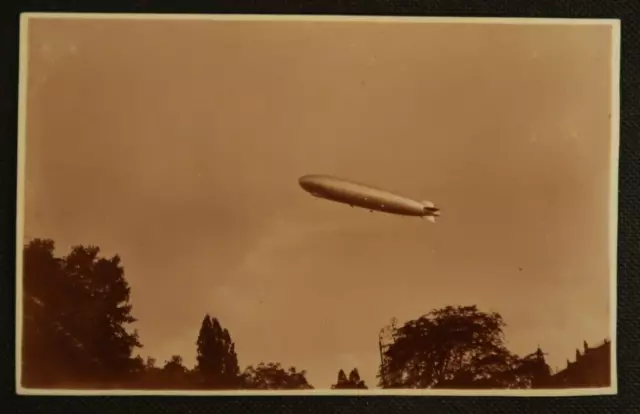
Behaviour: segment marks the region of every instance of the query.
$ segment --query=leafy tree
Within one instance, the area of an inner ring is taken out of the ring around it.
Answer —
[[[498,313],[487,313],[479,311],[476,306],[450,307],[436,309],[421,317],[393,330],[393,341],[384,352],[384,362],[380,368],[379,377],[384,388],[517,388],[530,387],[535,373],[530,358],[521,359],[509,352],[505,346],[503,329],[506,325]]]
[[[129,379],[140,367],[139,361],[132,357],[133,349],[142,347],[138,339],[137,332],[130,333],[126,327],[137,320],[130,315],[132,307],[129,301],[130,290],[118,255],[108,258],[99,257],[100,249],[94,246],[74,246],[66,257],[55,257],[55,243],[51,240],[36,239],[24,246],[24,273],[23,385],[30,387],[55,387],[64,386],[85,387],[114,386]]]
[[[248,389],[269,390],[279,390],[310,389],[314,388],[307,381],[305,371],[297,371],[295,367],[290,367],[287,371],[278,363],[261,363],[256,367],[250,366],[246,368],[241,377],[242,381],[242,388]]]
[[[138,357],[142,363],[142,375],[136,376],[132,381],[131,387],[141,389],[187,389],[193,387],[193,383],[190,371],[184,366],[182,357],[178,355],[174,355],[166,362],[162,368],[157,366],[155,358],[148,357],[146,361],[142,361],[142,358]]]
[[[139,388],[140,384],[144,383],[147,378],[147,373],[149,369],[157,369],[152,365],[155,364],[155,359],[148,357],[146,361],[138,354],[134,359],[133,357],[132,367],[130,375],[127,381],[123,384],[123,387],[128,387]]]
[[[357,368],[354,368],[350,373],[348,379],[345,373],[342,369],[338,372],[338,376],[336,384],[331,386],[332,389],[366,389],[368,388],[363,380],[361,380]]]
[[[222,328],[218,320],[207,315],[203,319],[197,342],[197,361],[196,370],[198,377],[198,381],[203,388],[212,389],[230,389],[237,388],[240,380],[239,375],[239,369],[237,355],[235,351],[235,345],[232,341],[228,330]]]
[[[177,355],[173,355],[170,360],[166,361],[163,369],[166,372],[170,373],[183,374],[189,370],[183,365],[183,360],[181,356]]]
[[[29,387],[47,387],[54,386],[63,379],[73,377],[75,373],[74,366],[78,361],[75,356],[81,353],[75,340],[60,323],[61,316],[70,304],[64,300],[69,296],[69,285],[62,271],[60,260],[54,256],[54,243],[50,240],[35,240],[25,247],[23,257],[23,308],[22,377],[23,385]]]
[[[551,368],[546,362],[543,351],[539,347],[536,351],[522,358],[517,359],[514,369],[517,384],[519,388],[546,388],[550,386],[551,382]]]
[[[180,389],[190,388],[192,386],[191,382],[190,371],[185,367],[181,356],[177,355],[173,355],[170,360],[166,361],[164,366],[160,372],[161,381],[163,388]]]

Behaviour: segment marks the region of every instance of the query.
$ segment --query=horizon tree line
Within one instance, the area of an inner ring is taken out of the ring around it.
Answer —
[[[240,370],[234,342],[228,329],[223,327],[218,318],[207,314],[202,319],[198,336],[195,341],[196,363],[192,369],[186,368],[181,355],[174,355],[160,367],[152,356],[145,360],[134,351],[143,348],[137,330],[129,331],[128,327],[138,320],[132,314],[129,287],[119,255],[103,258],[97,246],[73,246],[68,254],[60,257],[55,256],[55,242],[49,239],[33,239],[24,246],[23,291],[22,385],[29,388],[126,389],[180,389],[219,390],[244,389],[263,390],[286,389],[299,390],[315,388],[307,381],[306,372],[293,366],[286,368],[279,362],[266,360]],[[384,388],[539,388],[548,386],[551,372],[540,349],[524,358],[512,353],[505,346],[504,328],[506,324],[498,313],[484,313],[474,306],[450,306],[440,309],[435,309],[398,327],[395,322],[387,327],[388,341],[381,349],[381,362],[378,368],[378,386]],[[347,376],[343,369],[338,370],[336,382],[330,389],[368,389],[355,366]]]

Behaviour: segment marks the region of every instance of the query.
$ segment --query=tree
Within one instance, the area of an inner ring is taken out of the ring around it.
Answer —
[[[192,372],[185,367],[181,356],[177,355],[173,355],[161,368],[157,366],[154,358],[148,357],[146,361],[142,361],[142,358],[138,357],[142,363],[142,375],[136,376],[132,381],[131,387],[139,389],[188,389],[193,387]]]
[[[80,353],[75,338],[71,337],[59,320],[71,304],[64,299],[71,296],[70,285],[63,274],[61,261],[54,256],[54,243],[50,240],[34,240],[24,248],[23,259],[23,310],[22,375],[23,385],[29,387],[44,387],[55,386],[57,382],[74,375],[75,356]]]
[[[360,376],[358,371],[356,367],[350,372],[349,379],[349,383],[353,385],[355,388],[360,389],[366,389],[368,388],[363,380],[360,379]]]
[[[185,367],[181,356],[177,355],[173,355],[170,360],[166,361],[164,366],[160,372],[161,381],[163,388],[176,389],[183,389],[191,387],[190,381],[189,370]]]
[[[35,239],[24,247],[23,285],[24,289],[23,372],[24,385],[28,387],[50,387],[63,386],[86,387],[115,386],[129,379],[139,368],[139,363],[132,355],[134,348],[142,348],[136,332],[130,333],[126,327],[137,320],[131,314],[132,307],[129,302],[130,288],[126,280],[119,256],[108,258],[100,257],[100,248],[93,246],[74,246],[68,255],[60,258],[55,256],[55,243],[51,240]]]
[[[335,389],[350,388],[346,385],[348,385],[348,381],[347,377],[345,373],[341,368],[338,373],[336,384],[335,384],[330,387],[333,389]]]
[[[519,388],[530,386],[530,378],[533,376],[530,361],[519,358],[508,351],[505,345],[503,329],[506,325],[498,313],[487,313],[479,311],[476,306],[448,307],[436,309],[421,317],[393,330],[393,341],[383,353],[384,361],[380,368],[379,376],[382,386],[389,388]]]
[[[177,355],[173,355],[169,360],[165,362],[163,369],[165,372],[182,374],[187,372],[187,368],[183,364],[183,360],[181,356]]]
[[[538,347],[535,352],[518,359],[514,368],[514,371],[519,388],[546,388],[550,386],[551,382],[551,368],[546,362],[543,351]]]
[[[350,373],[348,379],[345,373],[342,369],[338,372],[338,376],[336,384],[331,386],[332,389],[366,389],[368,388],[363,380],[361,380],[357,368],[354,368]]]
[[[156,369],[157,369],[156,363],[157,361],[155,358],[151,357],[147,357],[146,361],[144,362],[145,368],[149,370]]]
[[[291,367],[287,370],[283,369],[280,363],[261,363],[256,367],[248,366],[242,374],[242,388],[248,389],[267,390],[281,390],[310,389],[314,388],[307,381],[305,371],[297,371],[295,367]]]
[[[219,322],[216,318],[212,318],[207,314],[203,319],[197,342],[197,360],[196,371],[198,375],[200,385],[205,388],[210,389],[230,389],[237,388],[240,380],[239,375],[239,369],[237,355],[235,351],[235,345],[231,339],[229,331],[222,328]]]

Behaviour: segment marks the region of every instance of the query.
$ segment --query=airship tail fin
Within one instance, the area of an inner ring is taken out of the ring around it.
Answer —
[[[436,223],[436,217],[434,216],[428,216],[427,219],[429,221],[432,223]]]
[[[425,200],[423,202],[422,200],[422,204],[426,207],[433,208],[435,207],[435,205],[434,203],[430,201]]]

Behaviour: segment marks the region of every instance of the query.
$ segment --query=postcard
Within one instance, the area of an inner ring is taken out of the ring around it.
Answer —
[[[22,15],[21,38],[17,244],[17,387],[20,394],[385,395],[587,395],[616,393],[616,276],[620,26],[617,20],[309,16],[97,14],[29,13]]]

